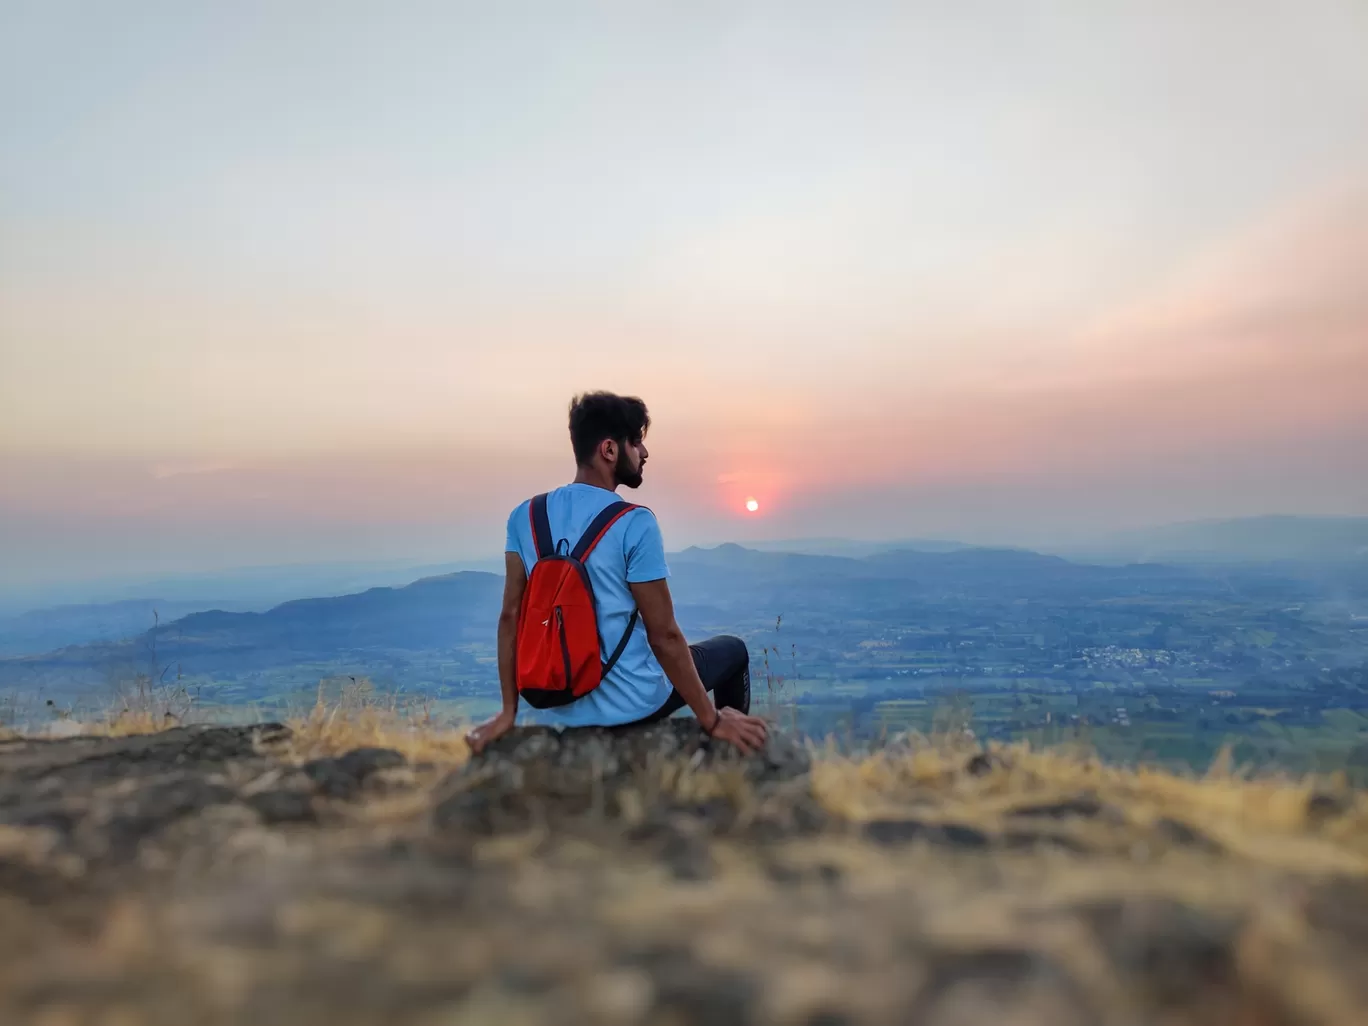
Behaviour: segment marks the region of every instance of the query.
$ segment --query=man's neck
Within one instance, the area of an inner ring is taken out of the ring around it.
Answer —
[[[614,479],[612,473],[593,466],[582,466],[577,469],[574,483],[591,485],[612,492],[616,491],[617,483]]]

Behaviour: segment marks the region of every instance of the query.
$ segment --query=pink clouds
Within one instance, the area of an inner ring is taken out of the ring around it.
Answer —
[[[874,389],[861,402],[847,396],[854,422],[834,436],[812,435],[821,466],[851,464],[838,458],[857,435],[886,442],[852,461],[875,480],[1076,467],[1129,456],[1211,451],[1242,444],[1256,448],[1276,439],[1348,435],[1368,440],[1368,193],[1359,190],[1321,198],[1259,226],[1245,237],[1222,246],[1167,286],[1085,331],[1030,372],[1000,372],[983,367],[980,383],[926,399],[902,400]],[[847,418],[830,409],[826,417],[839,423]]]
[[[468,545],[462,556],[496,549],[506,509],[529,493],[570,476],[563,407],[571,391],[598,383],[642,394],[654,409],[652,474],[639,498],[662,508],[674,542],[813,532],[828,524],[870,534],[898,534],[920,515],[930,529],[1010,536],[1028,510],[1039,522],[1094,517],[1099,524],[1147,509],[1154,515],[1367,509],[1368,408],[1368,198],[1352,189],[1308,201],[1200,254],[1150,289],[1083,325],[1058,327],[1059,338],[1009,337],[961,351],[940,347],[919,328],[906,349],[836,344],[796,347],[788,363],[778,328],[758,350],[726,331],[696,336],[687,324],[610,316],[596,334],[592,308],[558,322],[552,311],[531,310],[496,324],[463,370],[457,349],[444,350],[427,375],[422,350],[400,351],[372,379],[363,374],[355,338],[339,349],[339,366],[276,381],[238,446],[193,443],[195,404],[184,406],[162,426],[171,449],[124,445],[111,456],[54,444],[44,453],[11,449],[1,467],[0,512],[47,536],[65,529],[158,548],[174,535],[188,548],[235,536],[244,562],[315,549],[327,537],[338,547],[421,544],[427,553]],[[250,402],[245,368],[265,345],[259,340],[235,357],[230,393]],[[309,388],[352,390],[323,398],[327,422],[308,427]],[[209,423],[227,423],[231,394],[211,405]],[[765,516],[746,519],[741,504],[754,495]],[[212,375],[195,385],[201,392],[222,385]]]

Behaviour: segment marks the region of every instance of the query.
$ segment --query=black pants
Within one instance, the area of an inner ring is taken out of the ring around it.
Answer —
[[[688,647],[705,690],[713,694],[714,704],[719,708],[732,708],[744,713],[749,713],[750,696],[749,653],[744,641],[735,636],[719,635]],[[659,710],[635,722],[641,724],[653,723],[668,717],[685,706],[686,702],[675,688]]]

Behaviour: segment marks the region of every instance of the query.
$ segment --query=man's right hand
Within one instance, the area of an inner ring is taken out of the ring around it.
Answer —
[[[717,718],[711,729],[707,731],[710,737],[729,742],[744,754],[750,754],[764,747],[767,737],[767,726],[764,720],[744,714],[732,708],[719,708],[717,712]]]
[[[516,711],[501,710],[499,714],[475,728],[466,735],[466,740],[471,749],[473,754],[478,754],[491,743],[509,732],[516,723]]]

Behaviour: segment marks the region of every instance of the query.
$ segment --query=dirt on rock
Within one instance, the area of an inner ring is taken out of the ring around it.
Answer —
[[[1058,780],[1007,752],[910,753],[836,765],[779,733],[763,755],[745,759],[713,747],[689,719],[629,731],[520,729],[456,769],[372,746],[320,758],[299,758],[285,726],[180,728],[143,737],[0,741],[0,1023],[57,1026],[571,1024],[858,1026],[864,1024],[1099,1026],[1358,1026],[1368,1008],[1368,819],[1361,794],[1296,794],[1295,829],[1222,797],[1206,822],[1186,813],[1197,785],[1175,784],[1171,803],[1151,780],[1090,770]]]

